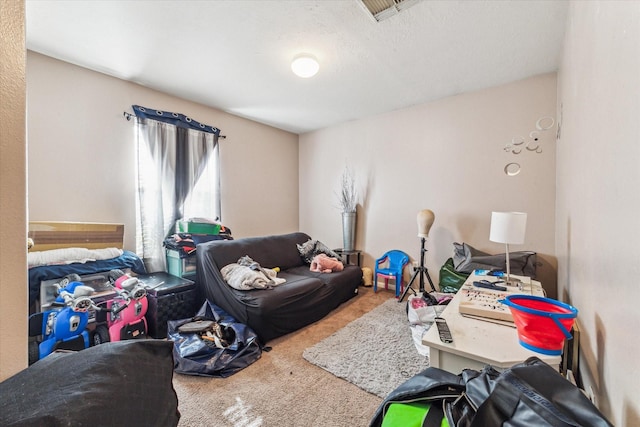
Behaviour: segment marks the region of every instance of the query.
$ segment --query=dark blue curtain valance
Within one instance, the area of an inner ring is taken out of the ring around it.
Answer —
[[[220,133],[220,129],[212,126],[200,123],[183,114],[157,110],[136,105],[132,106],[136,117],[149,119],[172,124],[178,127],[203,131],[203,132],[212,133],[219,137]]]

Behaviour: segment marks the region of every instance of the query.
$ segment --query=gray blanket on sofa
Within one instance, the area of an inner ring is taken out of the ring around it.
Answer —
[[[277,273],[275,270],[262,268],[257,271],[247,266],[235,263],[224,266],[220,271],[225,281],[232,287],[239,290],[265,289],[285,283],[285,279],[277,277]]]

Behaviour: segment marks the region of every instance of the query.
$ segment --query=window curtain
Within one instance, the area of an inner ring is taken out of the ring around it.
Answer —
[[[137,119],[136,124],[138,172],[137,223],[137,250],[144,261],[148,272],[166,271],[166,259],[163,245],[164,239],[173,233],[176,221],[184,217],[185,203],[200,180],[217,181],[207,187],[215,189],[215,193],[208,196],[208,203],[200,202],[197,216],[214,219],[220,217],[220,206],[218,174],[218,138],[221,131],[214,127],[202,124],[182,114],[156,110],[134,105],[133,109]],[[210,171],[204,177],[203,171]],[[192,208],[189,213],[194,213]]]

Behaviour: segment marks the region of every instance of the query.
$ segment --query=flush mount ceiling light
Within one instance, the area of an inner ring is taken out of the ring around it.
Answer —
[[[318,72],[319,68],[319,64],[315,57],[311,55],[307,54],[303,54],[295,57],[291,64],[291,68],[294,73],[298,76],[304,78],[308,78],[314,76]]]

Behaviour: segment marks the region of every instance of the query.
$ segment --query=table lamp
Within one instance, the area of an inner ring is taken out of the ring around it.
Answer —
[[[520,212],[492,212],[490,232],[490,240],[499,243],[504,243],[506,247],[506,260],[507,274],[506,283],[510,285],[520,281],[515,280],[512,282],[510,276],[510,267],[509,244],[523,244],[525,235],[527,214]]]

